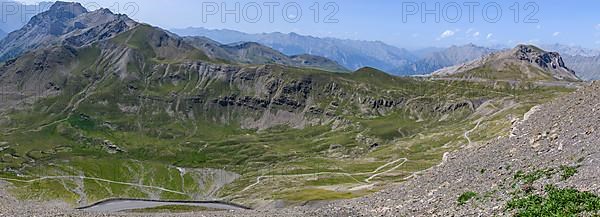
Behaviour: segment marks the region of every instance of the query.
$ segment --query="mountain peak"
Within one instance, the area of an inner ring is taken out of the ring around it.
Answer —
[[[55,10],[55,9],[68,7],[79,8],[85,9],[80,3],[76,2],[57,1],[56,1],[55,3],[51,5],[50,10]]]
[[[512,49],[512,54],[519,60],[528,62],[536,65],[544,69],[552,69],[550,70],[559,69],[563,69],[570,72],[573,71],[566,67],[564,62],[560,54],[555,52],[547,52],[535,46],[531,45],[519,45]]]
[[[435,72],[433,76],[473,79],[511,80],[512,81],[577,81],[581,80],[575,74],[575,72],[567,67],[559,53],[553,52],[547,52],[533,45],[518,45],[510,50],[490,54],[484,58],[461,65],[447,68]]]
[[[18,56],[26,52],[40,48],[53,46],[67,43],[72,46],[78,47],[98,41],[106,39],[128,30],[138,24],[124,15],[119,15],[113,14],[109,9],[102,9],[90,12],[79,3],[63,2],[60,1],[53,4],[48,11],[43,12],[33,17],[28,24],[24,26],[20,29],[9,34],[0,44],[0,61],[7,60]]]
[[[88,12],[88,10],[79,3],[73,2],[69,2],[57,1],[50,7],[48,11],[52,14],[64,15],[68,15],[72,16],[70,18],[76,17],[77,16]]]
[[[545,53],[545,51],[533,45],[529,45],[522,44],[518,45],[516,47],[512,49],[513,53],[518,54],[522,54],[541,53]]]
[[[53,26],[59,25],[66,22],[71,19],[88,12],[89,11],[79,3],[68,2],[64,2],[58,1],[51,6],[48,10],[32,17],[27,26],[31,27],[36,26],[45,26],[49,29]],[[50,31],[54,34],[60,34],[55,31]]]
[[[97,12],[103,14],[114,14],[110,9],[106,8],[100,8],[102,9],[98,9]]]

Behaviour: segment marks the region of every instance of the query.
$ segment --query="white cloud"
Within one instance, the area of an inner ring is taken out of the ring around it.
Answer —
[[[479,37],[480,36],[480,32],[475,32],[474,34],[473,32],[473,37]]]
[[[486,39],[491,39],[493,36],[492,32],[491,34],[490,32],[486,37]]]
[[[475,30],[473,28],[469,28],[466,32],[466,34],[469,34]]]
[[[451,30],[447,30],[445,31],[441,34],[439,38],[442,39],[454,36],[456,32]]]
[[[555,37],[556,37],[560,35],[562,33],[560,32],[555,32],[552,34],[554,38]]]

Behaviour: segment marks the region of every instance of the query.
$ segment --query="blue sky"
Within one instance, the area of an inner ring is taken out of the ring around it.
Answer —
[[[157,0],[95,0],[93,1],[77,1],[87,5],[99,5],[121,13],[131,14],[134,19],[168,29],[193,26],[197,27],[233,29],[251,33],[274,32],[294,32],[322,37],[332,37],[365,40],[379,40],[397,46],[409,48],[432,47],[441,47],[457,44],[473,43],[486,46],[503,45],[511,46],[518,43],[531,43],[536,44],[559,43],[570,45],[578,45],[591,48],[600,48],[600,1],[519,0],[479,1],[479,5],[472,5],[475,0],[463,1],[451,1],[447,0],[429,1],[383,0],[322,0],[300,1],[280,1],[279,6],[274,6],[272,23],[269,18],[269,7],[264,4],[274,0],[249,1],[247,0],[233,1]],[[236,23],[234,15],[226,15],[227,20],[222,23],[223,4],[230,9],[235,9],[236,1],[240,6],[238,13],[240,21]],[[135,2],[138,11],[134,13],[131,6],[127,11],[126,2]],[[319,22],[315,22],[315,3],[319,3]],[[426,6],[433,14],[426,14],[426,21],[422,22],[422,13]],[[328,20],[337,22],[324,23],[325,17],[337,9],[337,13]],[[518,3],[519,22],[515,22],[515,10]],[[256,17],[256,6],[260,6],[261,18]],[[301,16],[295,9],[298,5],[302,11]],[[498,8],[502,9],[502,15],[497,17]],[[434,14],[439,16],[440,21],[436,23]],[[289,3],[287,13],[282,10]],[[436,2],[440,7],[435,10]],[[462,16],[456,16],[459,10]],[[35,0],[24,0],[29,3]],[[530,19],[524,22],[531,13]]]

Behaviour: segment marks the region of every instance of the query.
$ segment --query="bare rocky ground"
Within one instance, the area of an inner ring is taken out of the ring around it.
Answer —
[[[407,182],[393,186],[381,192],[360,199],[338,201],[315,207],[302,207],[289,209],[236,212],[222,212],[179,214],[156,214],[156,216],[508,216],[514,214],[506,210],[506,204],[512,197],[511,193],[524,186],[515,186],[515,175],[520,171],[527,173],[545,169],[555,169],[564,166],[577,167],[577,174],[565,180],[558,174],[542,178],[527,187],[539,192],[547,184],[553,184],[560,188],[567,187],[596,194],[600,194],[600,132],[600,83],[596,82],[581,89],[574,93],[534,109],[519,121],[515,122],[511,136],[498,138],[485,144],[473,145],[448,154],[443,164],[417,175]],[[0,190],[0,216],[133,216],[129,214],[102,214],[73,211],[58,203],[41,204],[21,202],[16,201]],[[476,192],[479,196],[462,205],[457,202],[458,197],[465,192]]]
[[[466,148],[449,154],[446,162],[403,184],[364,198],[334,203],[314,211],[324,216],[506,216],[514,214],[506,210],[506,204],[512,197],[509,193],[514,192],[515,174],[519,171],[529,173],[539,170],[560,168],[560,166],[578,166],[576,175],[563,181],[558,173],[549,179],[543,178],[533,183],[532,188],[539,192],[546,184],[553,184],[559,187],[568,187],[597,194],[600,194],[600,142],[600,83],[596,82],[569,95],[537,108],[527,114],[522,120],[515,123],[510,137],[499,138],[484,144]],[[458,197],[468,191],[484,195],[463,205],[458,205]]]

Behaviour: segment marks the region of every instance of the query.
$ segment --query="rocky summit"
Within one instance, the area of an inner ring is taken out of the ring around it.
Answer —
[[[500,52],[496,52],[474,61],[468,63],[439,70],[432,74],[436,77],[450,77],[468,79],[480,79],[526,81],[539,81],[543,80],[548,81],[576,81],[580,80],[574,71],[568,68],[565,64],[560,54],[553,52],[547,52],[541,49],[531,45],[519,45],[512,49]]]
[[[24,53],[38,49],[64,44],[80,47],[99,40],[107,39],[130,29],[137,24],[126,16],[114,14],[109,9],[103,9],[90,12],[78,3],[58,2],[51,6],[49,10],[35,16],[22,28],[16,31],[11,33],[0,42],[0,60],[5,61],[19,56]]]

